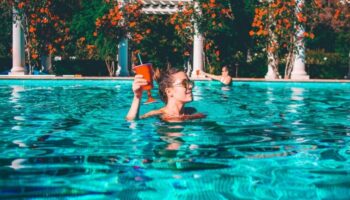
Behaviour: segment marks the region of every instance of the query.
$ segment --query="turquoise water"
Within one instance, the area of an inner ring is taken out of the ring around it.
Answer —
[[[130,122],[123,120],[132,100],[131,81],[28,81],[14,80],[10,81],[0,80],[0,199],[200,199],[350,199],[350,83],[279,83],[235,82],[231,88],[222,86],[215,82],[197,82],[194,91],[194,102],[188,104],[209,116],[205,119],[173,124],[165,123],[156,118]],[[142,105],[141,113],[161,107],[162,103]],[[152,94],[157,97],[155,89]]]

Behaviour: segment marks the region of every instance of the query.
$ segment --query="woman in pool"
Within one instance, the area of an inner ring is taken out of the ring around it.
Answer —
[[[227,66],[223,66],[225,67],[222,67],[222,72],[221,76],[219,76],[203,72],[202,72],[204,75],[205,76],[215,80],[219,81],[225,85],[230,85],[232,82],[232,78],[229,74],[229,70]]]
[[[145,118],[153,116],[159,116],[163,120],[169,122],[179,122],[187,120],[203,118],[206,116],[201,113],[196,113],[196,109],[192,108],[184,108],[185,104],[193,100],[192,90],[194,86],[194,84],[187,76],[185,72],[179,69],[175,68],[170,68],[165,71],[158,73],[158,77],[154,78],[157,80],[159,87],[159,93],[162,100],[166,105],[162,108],[158,110],[154,110],[147,113],[141,116],[140,119]],[[147,85],[147,81],[143,77],[142,75],[136,75],[133,84],[132,89],[134,93],[134,97],[130,108],[128,113],[126,117],[127,120],[131,120],[138,119],[139,113],[140,104],[142,95],[142,90],[141,86]]]

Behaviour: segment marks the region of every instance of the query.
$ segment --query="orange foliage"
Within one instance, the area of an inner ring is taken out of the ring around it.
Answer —
[[[24,7],[25,3],[24,2],[20,2],[18,5],[18,8],[21,9]]]
[[[35,59],[39,58],[38,57],[38,54],[32,54],[32,58]]]
[[[39,58],[39,54],[44,53],[53,53],[61,46],[65,46],[61,43],[67,42],[66,41],[69,37],[64,31],[65,23],[59,16],[55,15],[52,9],[54,9],[53,5],[51,0],[40,1],[18,0],[16,1],[10,1],[11,5],[19,9],[18,10],[19,12],[24,19],[23,22],[25,27],[29,27],[24,32],[26,38],[25,47],[27,50],[28,55],[27,58],[30,65],[36,63],[29,59],[35,60]]]
[[[106,36],[114,39],[118,41],[121,37],[125,37],[128,33],[132,33],[138,30],[139,26],[138,22],[140,21],[141,9],[141,3],[139,2],[130,3],[126,3],[122,6],[116,1],[109,1],[105,3],[111,4],[111,7],[106,14],[96,19],[95,23],[96,29],[93,35],[98,37],[98,34],[103,34],[105,38]],[[140,42],[143,37],[139,34],[134,34],[131,39],[136,42]]]
[[[255,37],[260,40],[261,39],[267,41],[273,40],[277,40],[278,42],[270,45],[270,46],[267,50],[273,51],[280,47],[288,47],[288,45],[281,45],[286,42],[292,40],[292,39],[296,33],[298,26],[306,26],[309,22],[308,17],[312,17],[303,13],[304,5],[296,4],[296,0],[273,0],[275,1],[261,3],[259,7],[255,8],[255,14],[254,19],[252,23],[252,29],[249,33],[250,37]],[[305,37],[314,38],[314,34],[309,32],[302,35]],[[272,35],[274,35],[274,39],[272,39]],[[298,8],[298,12],[295,10]]]

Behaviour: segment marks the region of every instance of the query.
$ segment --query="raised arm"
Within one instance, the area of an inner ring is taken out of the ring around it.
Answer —
[[[131,120],[138,119],[139,117],[139,112],[140,104],[142,96],[142,90],[141,86],[147,85],[147,80],[142,77],[144,76],[140,75],[136,75],[133,83],[132,88],[134,95],[134,97],[130,108],[128,113],[126,117],[126,120]]]
[[[202,72],[204,75],[205,76],[212,79],[219,81],[220,81],[221,77],[222,76],[219,76],[211,74],[204,72]]]

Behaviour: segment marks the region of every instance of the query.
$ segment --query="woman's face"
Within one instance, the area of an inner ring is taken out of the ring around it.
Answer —
[[[222,70],[222,76],[227,76],[229,74],[228,71],[227,67],[223,67]]]
[[[192,91],[194,85],[192,81],[190,81],[186,74],[183,72],[179,72],[172,75],[172,77],[173,83],[171,88],[168,88],[168,93],[167,91],[168,99],[169,100],[172,98],[183,103],[190,102],[193,100]]]

